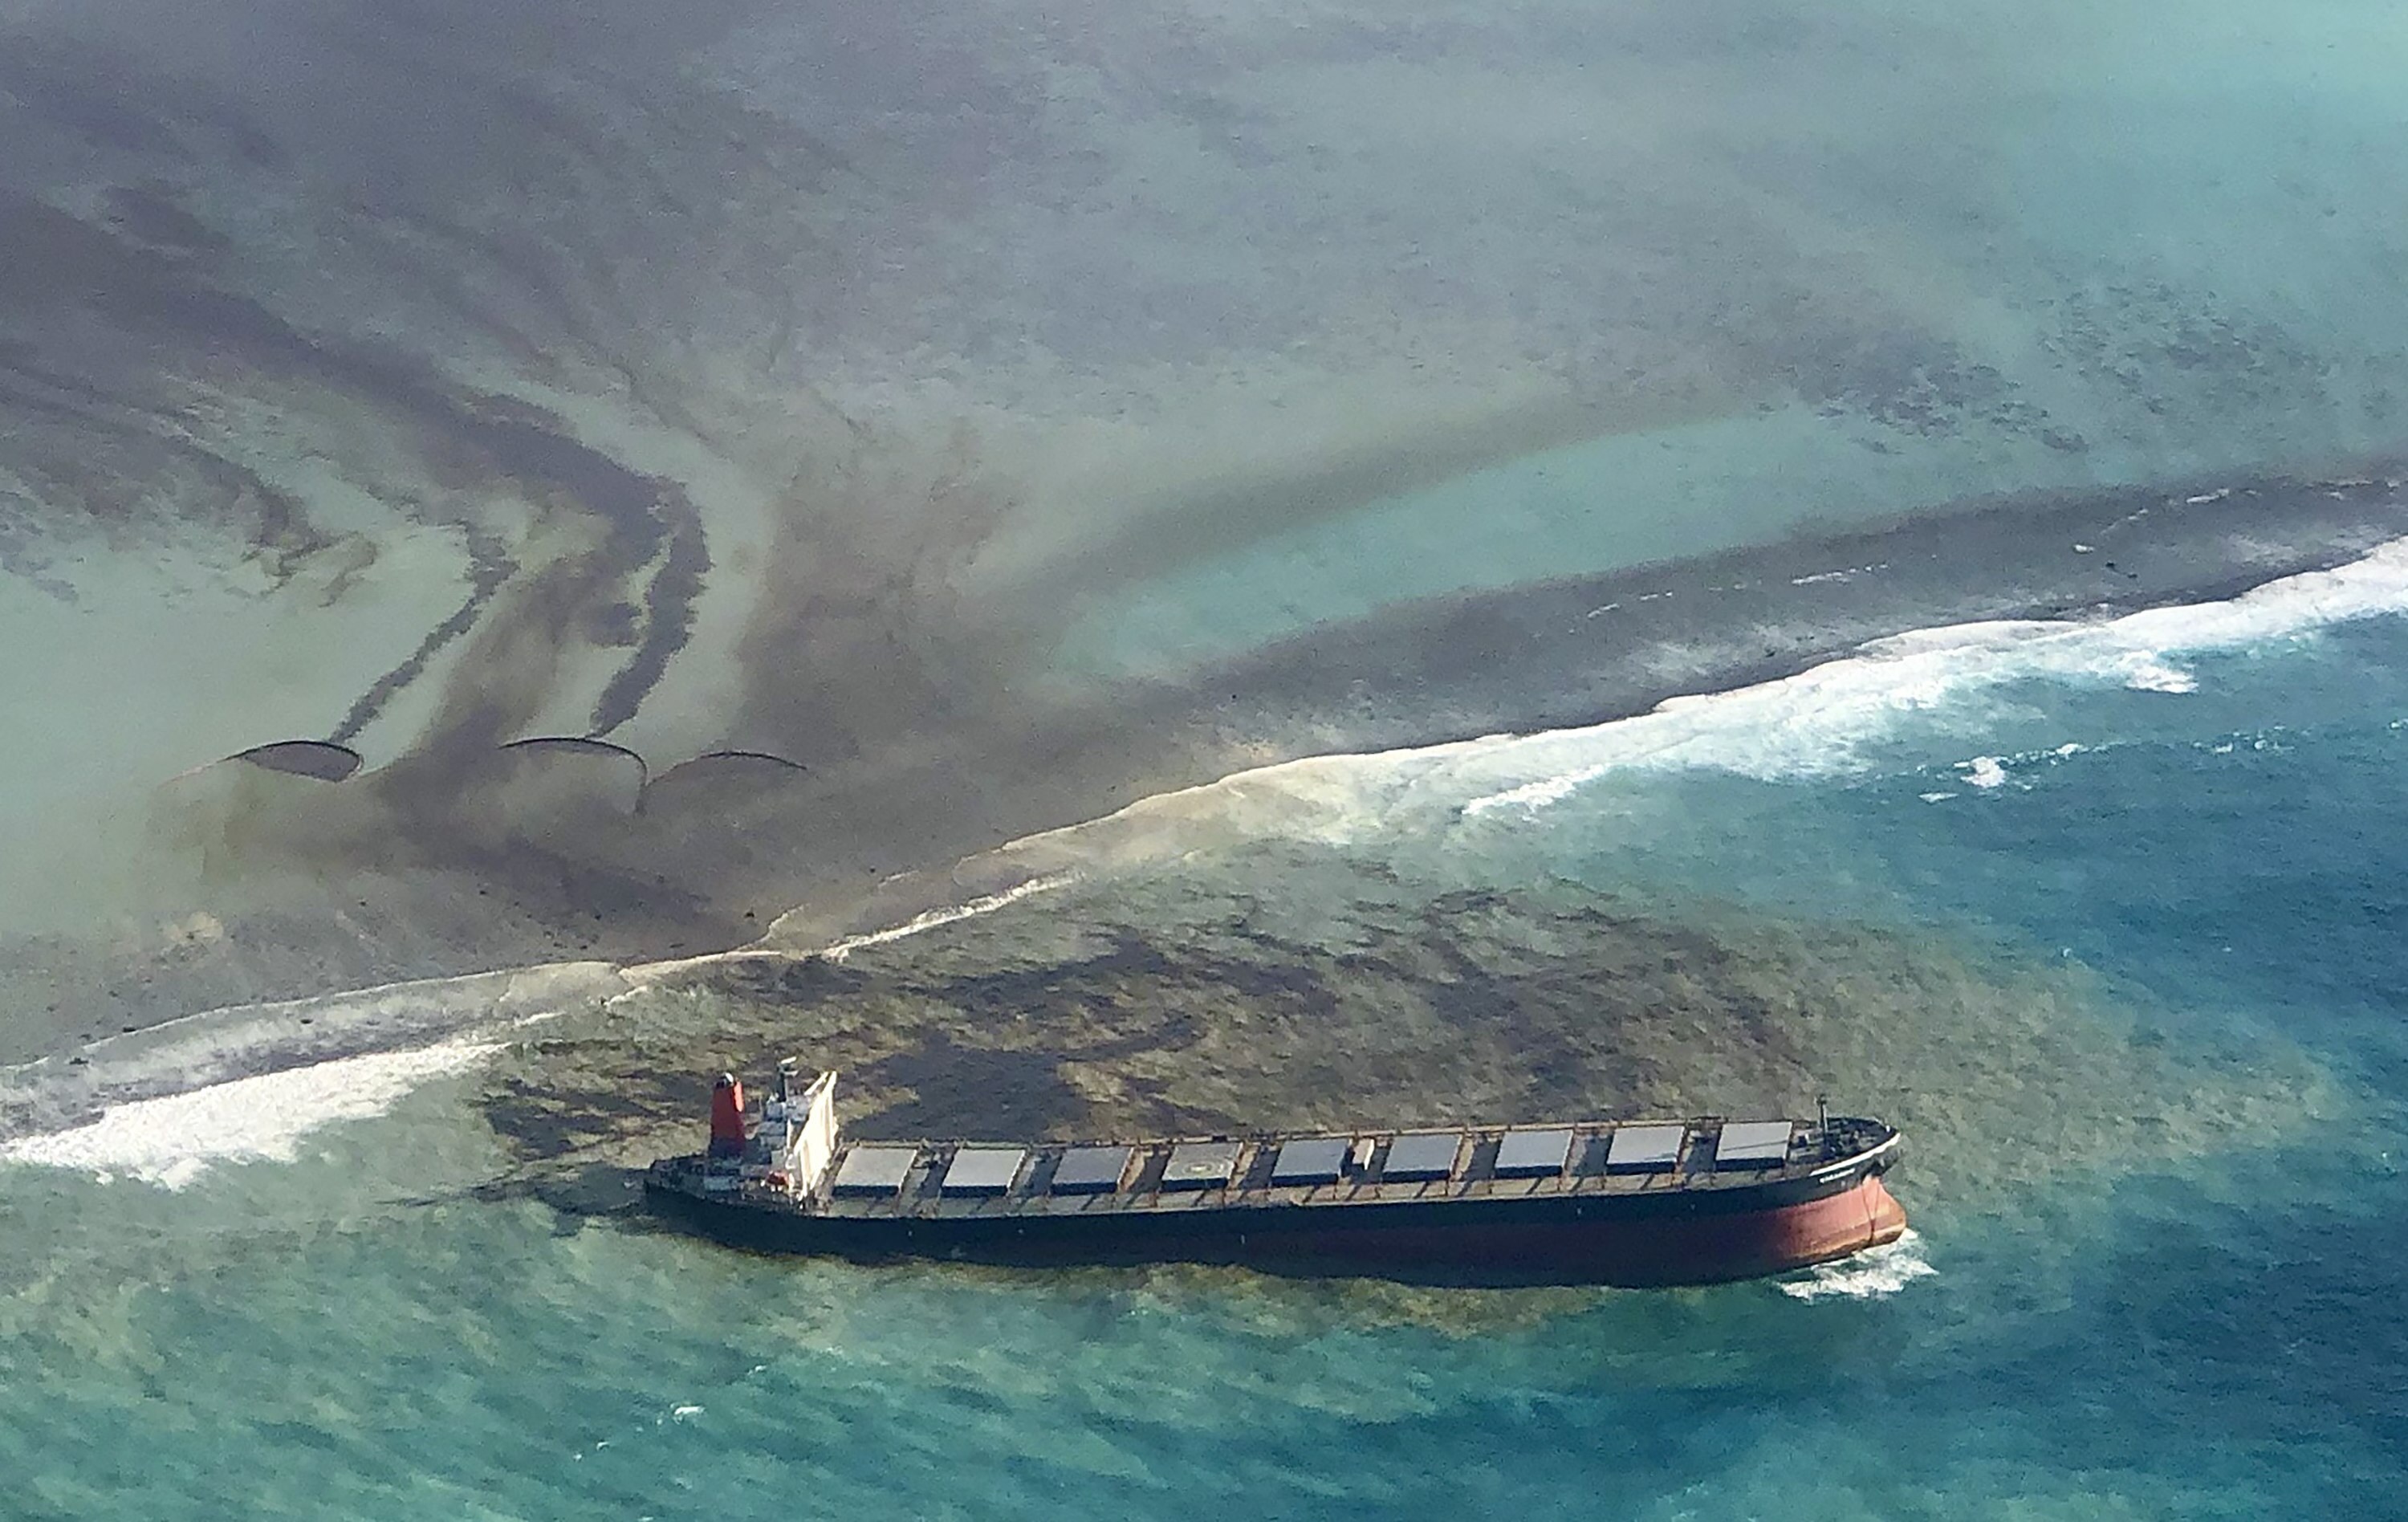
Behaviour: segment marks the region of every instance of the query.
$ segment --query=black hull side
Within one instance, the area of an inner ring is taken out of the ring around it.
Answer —
[[[923,1259],[1027,1268],[1174,1263],[1226,1265],[1303,1277],[1354,1276],[1444,1285],[1692,1285],[1749,1277],[1835,1258],[1895,1239],[1904,1228],[1904,1215],[1880,1180],[1891,1158],[1886,1156],[1810,1175],[1738,1187],[1340,1205],[1230,1205],[1051,1214],[1001,1212],[973,1216],[812,1214],[771,1204],[708,1199],[652,1176],[647,1189],[655,1209],[722,1243],[759,1252],[829,1256],[866,1263]]]

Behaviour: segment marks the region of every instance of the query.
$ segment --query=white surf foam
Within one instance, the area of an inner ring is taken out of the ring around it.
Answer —
[[[77,1053],[0,1070],[0,1137],[54,1131],[105,1108],[187,1093],[275,1071],[326,1064],[335,1059],[425,1048],[601,999],[626,987],[626,979],[608,963],[578,962],[375,986],[294,1000],[223,1007],[92,1043]]]
[[[1527,737],[1476,758],[1463,769],[1468,780],[1487,771],[1506,784],[1475,794],[1464,806],[1464,814],[1546,808],[1616,769],[1706,767],[1769,780],[1832,775],[1858,768],[1865,745],[1894,731],[1899,721],[2020,680],[2099,682],[2173,695],[2194,692],[2199,679],[2179,664],[2183,657],[2299,639],[2337,624],[2408,611],[2408,540],[2395,540],[2342,567],[2279,579],[2226,601],[2153,609],[2097,621],[1998,621],[1936,627],[1897,635],[1786,678],[1734,691],[1670,699],[1648,713],[1587,728]],[[1541,769],[1538,765],[1557,757],[1570,764]]]
[[[1923,1254],[1923,1239],[1910,1228],[1895,1242],[1833,1263],[1818,1265],[1802,1271],[1799,1276],[1778,1282],[1782,1292],[1804,1302],[1832,1299],[1870,1299],[1895,1295],[1918,1279],[1934,1276],[1938,1271]]]
[[[1616,770],[1717,769],[1771,781],[1846,774],[1865,768],[1868,749],[1911,716],[1943,710],[1986,689],[2023,680],[2050,679],[2173,692],[2190,689],[2196,680],[2172,663],[2181,656],[2302,636],[2338,622],[2408,611],[2408,538],[2333,570],[2283,578],[2227,601],[2155,610],[2093,621],[1994,621],[1907,631],[1785,678],[1741,689],[1672,698],[1646,713],[1581,728],[1498,736],[1386,752],[1311,756],[1239,771],[1207,783],[1145,797],[1104,817],[1017,840],[972,860],[980,869],[1054,882],[1250,841],[1301,840],[1341,846],[1402,829],[1421,835],[1495,812],[1536,813]],[[845,952],[1001,907],[1013,896],[996,894],[829,947]]]
[[[2176,693],[2194,689],[2197,679],[2173,664],[2181,656],[2293,638],[2348,620],[2408,612],[2408,539],[2400,539],[2336,569],[2279,579],[2228,601],[2158,609],[2095,621],[1990,621],[1905,632],[1785,678],[1731,691],[1675,697],[1646,713],[1576,729],[1491,737],[1379,753],[1311,756],[1235,772],[1211,782],[1143,798],[1104,817],[1013,840],[963,865],[1018,883],[1002,891],[911,913],[884,927],[833,939],[816,952],[832,959],[986,913],[1077,881],[1087,870],[1125,868],[1240,842],[1290,839],[1340,846],[1398,828],[1424,834],[1453,820],[1543,810],[1615,770],[1718,769],[1767,780],[1804,779],[1861,769],[1867,747],[1906,720],[2014,681],[2056,679]],[[791,938],[801,929],[799,911],[750,948],[623,969],[621,992],[685,968],[810,954]],[[1970,761],[1960,782],[1984,790],[2008,780],[2008,757]],[[1933,803],[1957,795],[1938,788],[1922,796]]]
[[[2004,784],[2007,780],[2007,773],[2000,758],[1994,756],[1978,756],[1960,764],[1960,768],[1966,774],[1964,780],[1968,785],[1981,789],[1994,789]]]
[[[1002,891],[927,910],[880,928],[838,938],[815,948],[793,943],[806,932],[793,926],[809,912],[799,910],[774,922],[759,942],[733,950],[631,965],[621,969],[630,987],[606,1001],[611,1006],[641,995],[656,981],[681,973],[751,962],[790,962],[811,955],[840,963],[855,951],[905,939],[945,926],[988,914],[1036,895],[1065,887],[1077,880],[1075,872],[1066,871],[1030,878]],[[981,859],[1007,858],[1014,847],[1008,845]],[[1067,834],[1093,826],[1082,826],[1053,833]]]
[[[2163,662],[2143,659],[2134,663],[2127,672],[2124,684],[2133,690],[2160,692],[2178,695],[2198,691],[2196,676]]]
[[[422,1083],[464,1070],[501,1048],[498,1044],[458,1042],[349,1057],[221,1083],[183,1093],[118,1104],[86,1124],[0,1143],[0,1160],[79,1170],[107,1178],[128,1177],[173,1189],[185,1187],[216,1164],[264,1160],[293,1161],[304,1138],[330,1124],[376,1117]]]
[[[1075,880],[1073,874],[1062,873],[1024,882],[1007,890],[975,898],[958,905],[928,911],[891,927],[841,939],[824,948],[818,955],[829,960],[840,962],[855,950],[902,940],[944,926],[990,913],[1034,895],[1063,887]]]

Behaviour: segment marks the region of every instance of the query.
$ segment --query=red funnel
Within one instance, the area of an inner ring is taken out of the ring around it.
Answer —
[[[715,1082],[711,1106],[709,1154],[713,1156],[739,1156],[746,1144],[745,1100],[742,1084],[732,1073],[723,1073]]]

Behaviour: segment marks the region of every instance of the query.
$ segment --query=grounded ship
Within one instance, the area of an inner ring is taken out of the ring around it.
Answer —
[[[645,1179],[654,1207],[732,1246],[873,1261],[924,1258],[1012,1266],[1218,1263],[1298,1276],[1366,1276],[1426,1284],[1658,1285],[1735,1280],[1836,1259],[1898,1239],[1906,1217],[1882,1179],[1900,1159],[1896,1129],[1868,1119],[1596,1122],[1078,1143],[852,1142],[839,1140],[831,1071],[796,1094],[788,1068],[754,1124],[733,1074],[717,1080],[708,1151],[654,1162]]]

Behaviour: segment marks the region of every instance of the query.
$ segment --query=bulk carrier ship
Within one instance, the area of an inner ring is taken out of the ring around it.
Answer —
[[[717,1080],[708,1151],[654,1162],[645,1179],[653,1208],[730,1246],[871,1261],[922,1258],[1025,1267],[1202,1262],[1297,1276],[1360,1276],[1437,1284],[1662,1285],[1741,1279],[1836,1259],[1898,1239],[1906,1217],[1882,1180],[1900,1158],[1897,1130],[1870,1119],[1607,1121],[1064,1143],[844,1142],[834,1110],[835,1072],[824,1072],[797,1094],[789,1064],[755,1124],[733,1074]]]

